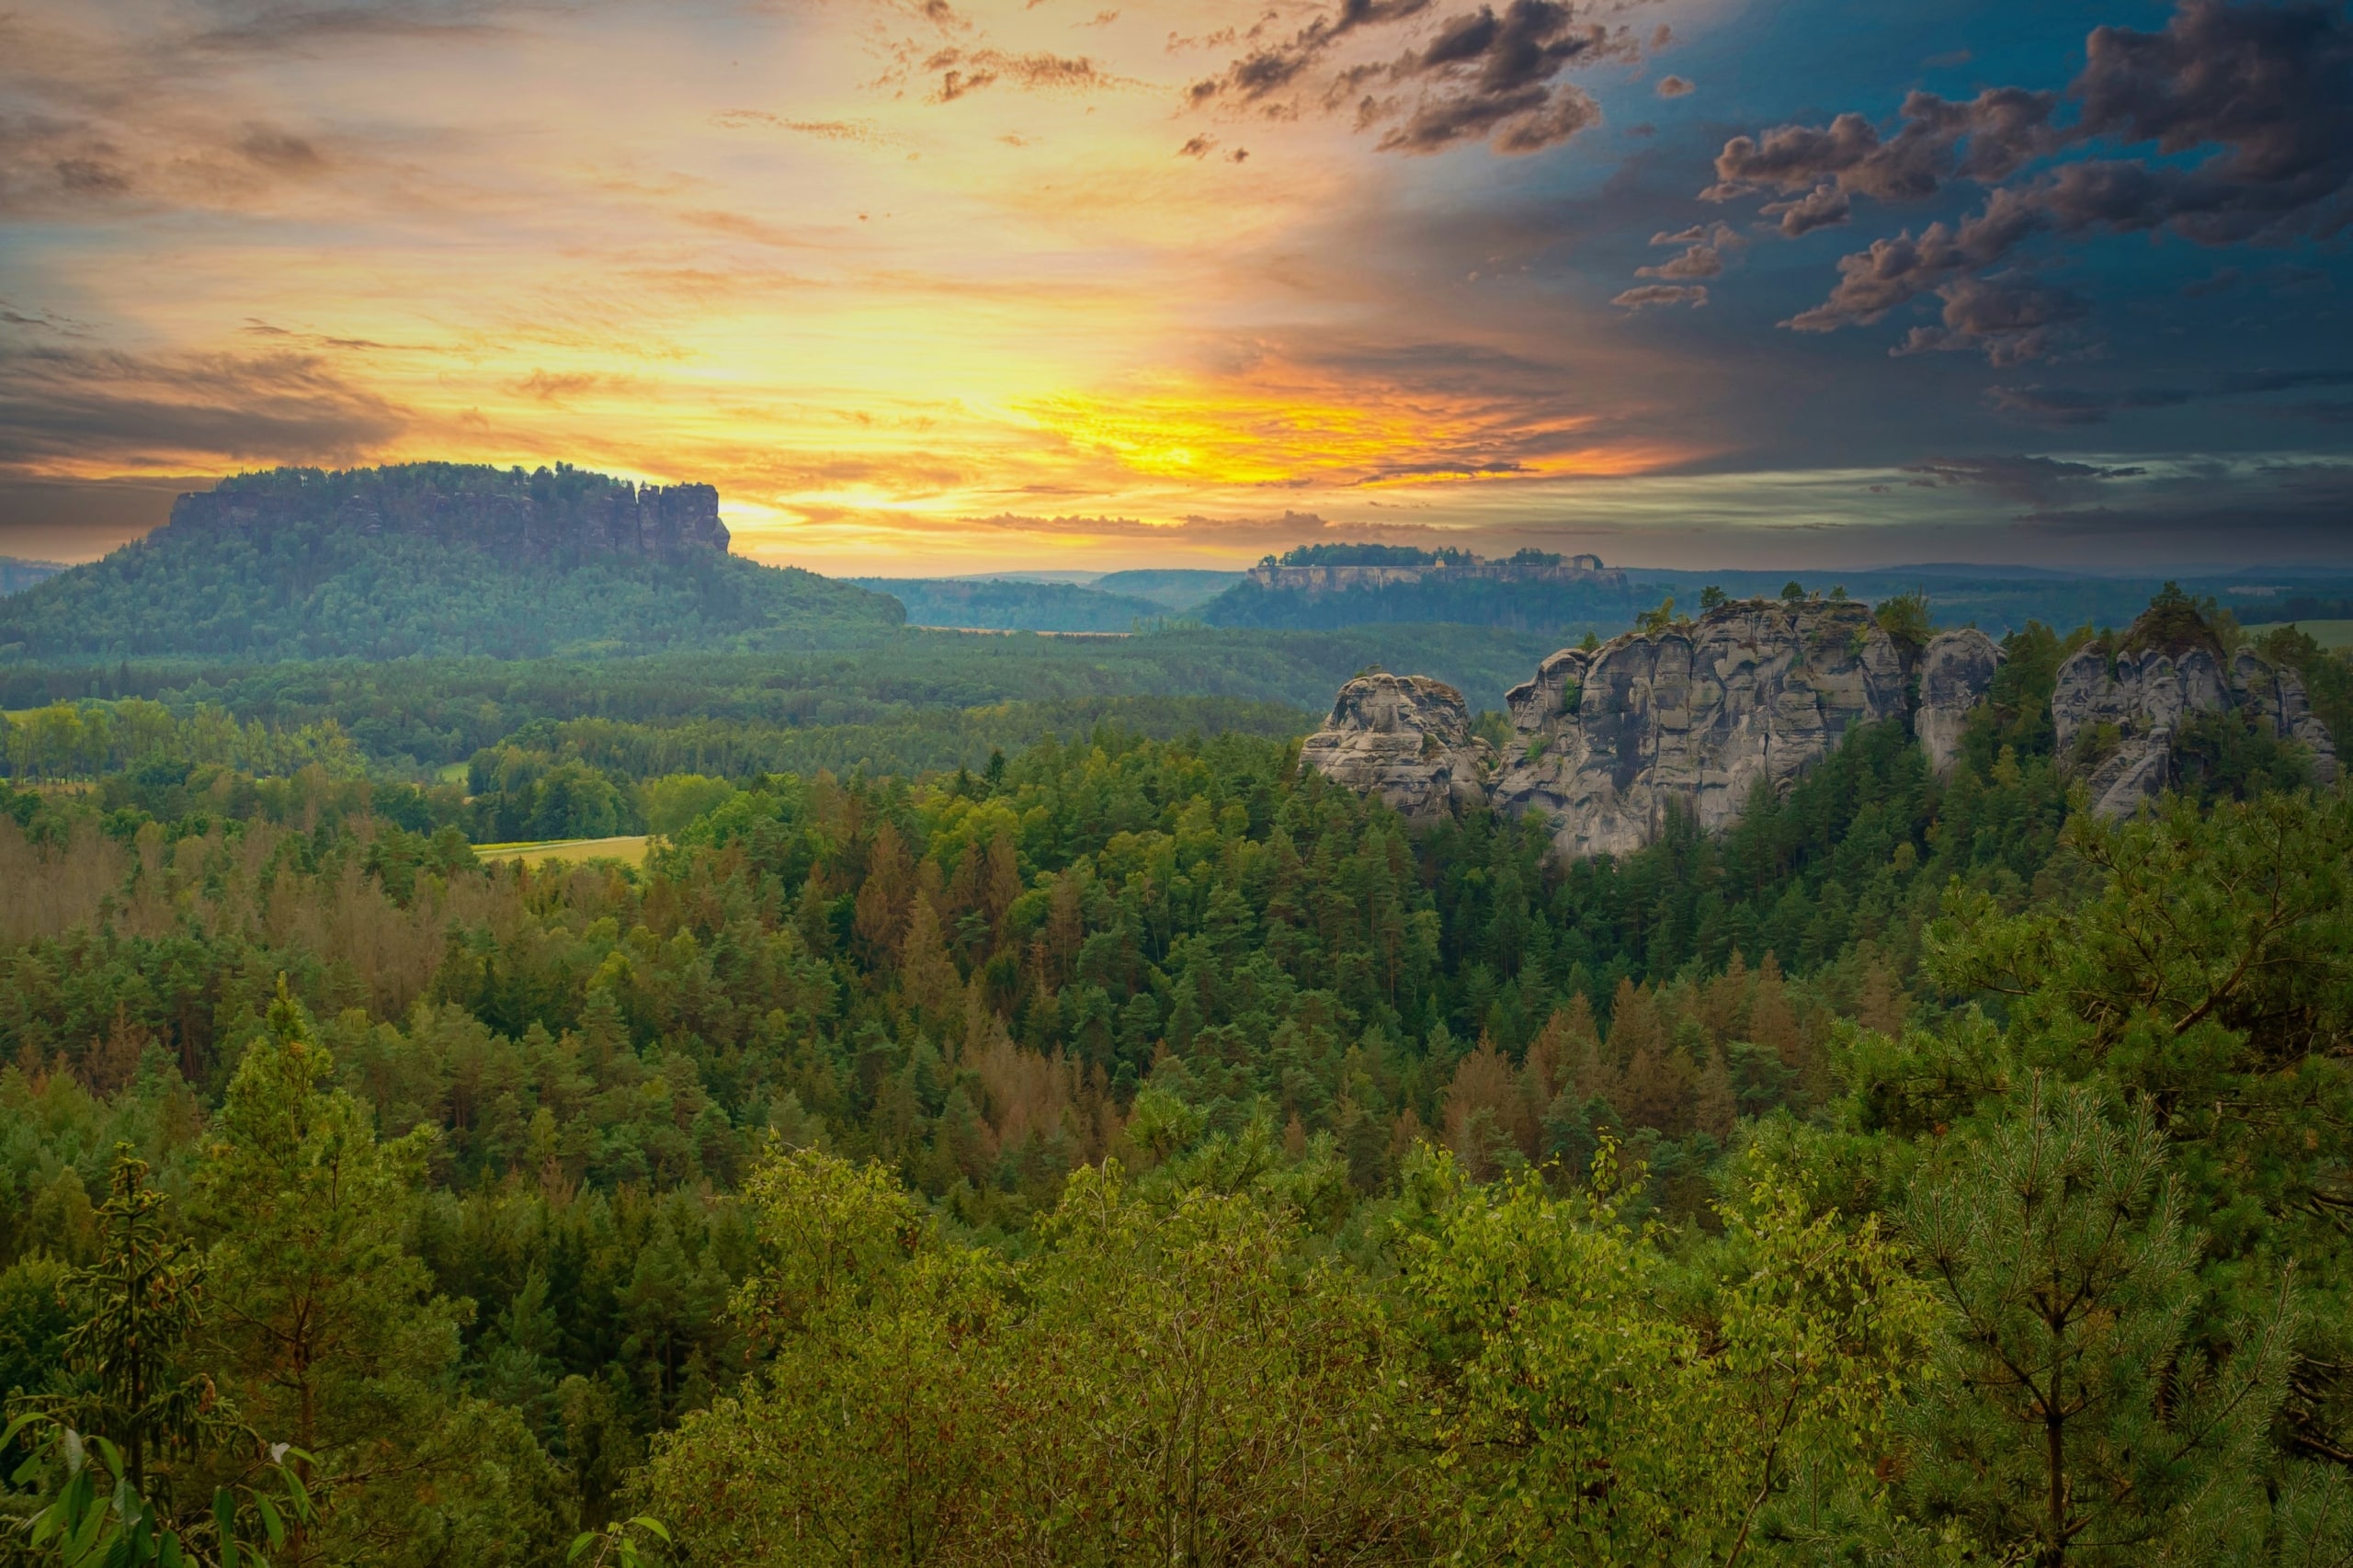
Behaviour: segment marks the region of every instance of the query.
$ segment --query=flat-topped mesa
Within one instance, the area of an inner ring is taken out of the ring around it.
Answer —
[[[512,564],[562,564],[599,557],[634,557],[671,562],[727,555],[731,537],[718,515],[718,493],[710,484],[643,485],[571,469],[529,472],[472,465],[429,463],[335,472],[288,469],[232,478],[208,492],[178,496],[168,527],[180,529],[236,530],[267,539],[288,528],[324,527],[329,534],[358,537],[407,536],[482,551]]]
[[[2094,642],[2078,651],[2059,669],[2052,707],[2056,749],[2062,764],[2086,783],[2096,813],[2121,818],[2180,778],[2176,743],[2183,725],[2200,714],[2240,710],[2275,736],[2299,742],[2311,752],[2315,781],[2334,782],[2339,767],[2333,736],[2311,710],[2304,687],[2294,671],[2275,666],[2248,649],[2226,653],[2202,622],[2178,613],[2179,607],[2161,602],[2114,643]]]
[[[1543,661],[1533,679],[1507,693],[1516,743],[1484,795],[1502,812],[1545,812],[1557,852],[1569,858],[1632,852],[1655,840],[1678,812],[1714,831],[1736,818],[1760,782],[1780,790],[1830,752],[1852,725],[1910,715],[1935,767],[1949,767],[1968,710],[1981,699],[2003,656],[1993,641],[1974,630],[1940,633],[1921,649],[1890,636],[1859,601],[1749,601],[1716,608],[1694,621],[1620,637],[1594,650],[1562,650]],[[1413,799],[1423,820],[1445,795],[1459,808],[1468,799],[1466,770],[1448,765],[1442,790],[1428,761],[1416,772],[1405,756],[1430,733],[1430,757],[1449,756],[1469,727],[1459,696],[1431,681],[1417,684],[1447,694],[1452,708],[1390,725],[1392,733],[1412,727],[1417,739],[1381,742],[1390,774],[1375,785],[1368,733],[1382,732],[1358,715],[1372,694],[1366,679],[1349,683],[1326,728],[1305,743],[1303,758],[1352,789]],[[1382,676],[1382,693],[1409,688],[1405,678]]]
[[[1358,794],[1377,793],[1394,810],[1417,825],[1428,825],[1451,813],[1485,802],[1495,759],[1493,746],[1471,734],[1469,710],[1460,691],[1426,676],[1402,676],[1376,671],[1354,677],[1341,687],[1325,726],[1302,743],[1302,762]]]

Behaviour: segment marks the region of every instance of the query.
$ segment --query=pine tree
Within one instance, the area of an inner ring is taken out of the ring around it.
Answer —
[[[2006,1561],[2029,1554],[2040,1568],[2134,1562],[2191,1532],[2208,1538],[2238,1534],[2229,1515],[2264,1507],[2264,1433],[2282,1400],[2294,1324],[2283,1290],[2268,1314],[2228,1335],[2238,1348],[2222,1362],[2204,1361],[2185,1341],[2200,1294],[2193,1270],[2200,1241],[2183,1224],[2163,1140],[2144,1108],[2111,1123],[2090,1090],[2049,1088],[2038,1077],[2018,1112],[1915,1185],[1902,1214],[1912,1242],[1949,1314],[1934,1377],[1925,1380],[1912,1421],[1909,1484],[1920,1518],[1955,1520]]]

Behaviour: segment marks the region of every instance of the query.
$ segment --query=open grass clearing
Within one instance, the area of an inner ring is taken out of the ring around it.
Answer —
[[[475,854],[483,862],[520,860],[534,864],[578,864],[596,859],[619,859],[633,863],[642,861],[650,838],[643,835],[598,838],[475,846]]]
[[[2295,625],[2324,648],[2336,649],[2353,648],[2353,619],[2314,619],[2293,622],[2271,623],[2250,626],[2245,629],[2252,635],[2258,636],[2278,629],[2281,625]]]

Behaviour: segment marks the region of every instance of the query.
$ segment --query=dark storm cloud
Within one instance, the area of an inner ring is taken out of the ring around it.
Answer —
[[[1990,89],[1963,104],[1917,91],[1905,98],[1891,137],[1859,114],[1840,114],[1826,127],[1788,126],[1728,141],[1716,161],[1717,183],[1701,194],[1718,201],[1765,191],[1790,199],[1766,207],[1790,236],[1845,220],[1856,197],[1888,201],[1926,200],[1957,180],[1993,187],[1983,210],[1953,225],[1939,221],[1844,257],[1829,299],[1783,324],[1804,332],[1870,324],[1927,293],[1944,301],[1944,324],[1915,331],[1900,349],[1977,348],[1999,364],[2046,355],[2060,338],[2053,329],[2084,314],[2082,301],[2010,271],[2020,247],[2036,235],[2165,231],[2206,246],[2335,236],[2353,220],[2353,30],[2338,5],[2224,5],[2222,0],[2184,0],[2161,31],[2102,26],[2088,36],[2086,65],[2064,94],[2077,112],[2070,124],[2055,122],[2060,95],[2010,87]],[[2084,157],[2008,184],[2032,163],[2094,143],[2151,148],[2148,155]]]
[[[2034,384],[2022,386],[1997,386],[1987,389],[1986,404],[1998,413],[2035,423],[2073,426],[2104,423],[2112,413],[2121,410],[2173,407],[2192,401],[2200,394],[2179,388],[2144,388],[2109,392]]]
[[[1892,353],[1899,357],[1926,351],[1982,350],[1994,366],[2009,366],[2046,357],[2062,329],[2088,313],[2088,302],[2068,290],[2044,286],[2028,278],[1962,276],[1937,290],[1944,303],[1936,326],[1914,326]]]
[[[2102,391],[2040,385],[1998,386],[1988,389],[1986,402],[1995,412],[2022,420],[2054,426],[2085,426],[2104,423],[2111,414],[2121,411],[2159,409],[2219,399],[2253,398],[2270,393],[2353,385],[2353,369],[2309,369],[2305,370],[2234,372],[2215,377],[2202,386],[2147,386]],[[2313,405],[2262,405],[2257,412],[2274,415],[2295,415]]]
[[[1513,0],[1441,17],[1426,39],[1387,60],[1329,69],[1327,57],[1355,37],[1422,20],[1430,11],[1430,0],[1346,0],[1336,12],[1317,17],[1285,40],[1254,51],[1191,88],[1188,98],[1199,107],[1222,99],[1290,115],[1311,105],[1325,112],[1351,111],[1358,130],[1381,129],[1380,150],[1427,153],[1482,139],[1501,153],[1525,153],[1557,144],[1600,121],[1600,109],[1587,93],[1558,79],[1570,69],[1608,60],[1639,60],[1643,46],[1628,29],[1585,19],[1565,0]]]
[[[2195,551],[2208,560],[2245,560],[2250,546],[2275,554],[2298,552],[2334,557],[2343,554],[2345,518],[2353,512],[2353,467],[2333,462],[2274,463],[2250,472],[2221,466],[2208,471],[2195,467],[2173,476],[2134,482],[2128,494],[2092,503],[2036,505],[2013,518],[2013,528],[2039,540],[2084,540],[2111,550],[2122,547],[2177,554]]]
[[[2143,476],[2147,471],[2138,466],[2105,467],[2035,455],[1986,455],[1972,457],[1936,458],[1905,467],[1913,483],[1927,487],[1984,486],[2006,499],[2025,505],[2049,506],[2083,494],[2099,482]]]
[[[483,34],[496,29],[503,13],[555,9],[547,0],[355,0],[342,4],[277,3],[273,0],[210,0],[192,8],[195,18],[187,40],[193,48],[229,52],[303,51],[333,43],[398,36]]]
[[[1188,96],[1198,104],[1223,96],[1256,103],[1300,80],[1334,47],[1358,31],[1412,18],[1428,10],[1432,0],[1345,0],[1335,14],[1316,17],[1287,40],[1256,50],[1231,63],[1222,75],[1196,83]]]
[[[1784,324],[1800,331],[1828,332],[1846,325],[1876,323],[1891,310],[1993,267],[2007,257],[2023,238],[2043,227],[2048,219],[2027,197],[2009,190],[1997,190],[1983,211],[1954,226],[1933,222],[1916,238],[1908,233],[1872,243],[1868,250],[1845,256],[1839,262],[1840,281],[1824,302],[1802,312]]]
[[[2063,145],[2066,136],[2050,125],[2058,95],[2006,87],[1987,90],[1969,102],[1953,102],[1925,91],[1909,94],[1899,109],[1900,130],[1887,140],[1859,113],[1839,114],[1826,129],[1788,125],[1767,132],[1761,141],[1745,136],[1732,139],[1716,159],[1717,183],[1703,195],[1719,201],[1765,189],[1789,194],[1826,183],[1846,193],[1892,200],[1925,199],[1956,176],[1991,184]]]
[[[1579,22],[1569,6],[1550,0],[1511,0],[1500,15],[1489,7],[1450,18],[1422,51],[1401,58],[1388,72],[1392,82],[1422,84],[1427,89],[1404,123],[1383,136],[1380,145],[1390,150],[1430,151],[1494,133],[1497,151],[1526,153],[1565,140],[1600,119],[1598,108],[1579,88],[1552,85],[1572,64],[1609,54],[1612,36],[1604,25]]]
[[[227,463],[253,460],[336,461],[359,456],[397,436],[409,422],[404,410],[346,381],[325,359],[307,354],[136,356],[62,347],[0,347],[0,472],[70,464],[111,464],[133,470],[165,464],[182,468],[207,459]]]

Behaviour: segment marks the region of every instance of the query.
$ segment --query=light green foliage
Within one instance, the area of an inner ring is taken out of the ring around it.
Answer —
[[[215,703],[199,703],[183,717],[159,703],[136,697],[116,701],[58,702],[0,721],[1,750],[12,776],[22,780],[91,778],[159,762],[192,766],[208,765],[281,776],[316,766],[332,778],[352,778],[362,773],[362,757],[340,724],[332,717],[294,727],[275,727],[256,719],[241,723]]]
[[[804,1151],[764,1165],[746,1194],[761,1216],[763,1262],[737,1306],[769,1357],[760,1376],[657,1448],[649,1494],[699,1562],[765,1562],[773,1541],[813,1562],[1290,1562],[1344,1550],[1352,1561],[1407,1561],[1418,1521],[1396,1436],[1400,1414],[1380,1372],[1384,1334],[1370,1295],[1343,1270],[1301,1258],[1297,1217],[1259,1199],[1192,1190],[1152,1201],[1110,1167],[1074,1177],[1029,1257],[1011,1264],[943,1236],[887,1174]]]
[[[648,1537],[667,1543],[671,1536],[659,1519],[646,1515],[627,1519],[609,1522],[602,1532],[584,1532],[575,1538],[567,1555],[567,1562],[577,1562],[585,1558],[592,1568],[640,1568],[653,1561],[642,1543]]]
[[[726,779],[688,773],[667,775],[642,785],[642,816],[648,833],[671,836],[734,796],[737,789]]]
[[[1726,1210],[1727,1246],[1693,1310],[1678,1315],[1665,1256],[1620,1220],[1605,1148],[1591,1194],[1555,1199],[1532,1179],[1480,1188],[1443,1158],[1421,1172],[1431,1218],[1404,1240],[1400,1297],[1429,1361],[1431,1441],[1456,1491],[1460,1549],[1478,1561],[1613,1562],[1733,1561],[1753,1551],[1779,1514],[1873,1490],[1870,1467],[1884,1456],[1887,1404],[1920,1348],[1929,1320],[1926,1299],[1872,1220],[1846,1224],[1833,1210],[1812,1214],[1784,1177],[1762,1169],[1742,1202]]]

